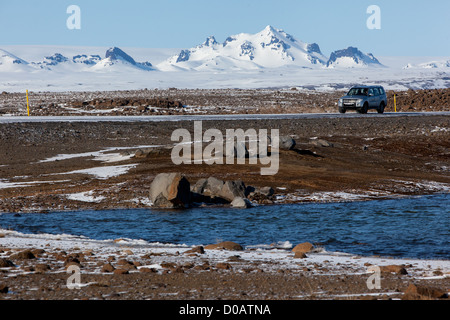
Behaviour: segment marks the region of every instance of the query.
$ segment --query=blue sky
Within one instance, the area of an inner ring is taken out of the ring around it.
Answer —
[[[355,46],[365,52],[370,52],[377,56],[450,56],[450,0],[389,0],[345,0],[341,1],[323,0],[314,1],[292,0],[167,0],[161,1],[129,0],[125,1],[113,0],[40,0],[16,0],[12,1],[0,0],[0,45],[16,45],[20,44],[37,45],[104,46],[155,48],[189,48],[201,43],[210,35],[214,35],[219,42],[224,41],[228,36],[243,32],[248,33],[256,33],[268,25],[284,30],[298,39],[310,43],[315,42],[319,44],[324,54],[328,55],[333,51],[351,46]],[[66,21],[69,16],[66,12],[68,5],[78,5],[81,10],[81,30],[69,30],[66,26]],[[378,5],[381,10],[381,30],[369,30],[365,24],[370,15],[365,12],[369,5]]]

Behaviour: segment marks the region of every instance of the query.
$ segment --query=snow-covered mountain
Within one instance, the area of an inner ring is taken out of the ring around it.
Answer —
[[[426,69],[433,69],[450,68],[450,60],[444,60],[442,61],[434,61],[423,63],[417,64],[413,64],[409,63],[402,69],[415,69],[419,68]]]
[[[114,47],[106,50],[105,58],[101,60],[92,67],[93,70],[101,70],[114,69],[126,67],[131,67],[143,70],[153,70],[151,62],[136,62],[134,59],[119,48]]]
[[[183,49],[177,54],[154,66],[149,62],[139,62],[119,48],[113,46],[107,50],[103,58],[97,54],[89,54],[80,53],[72,55],[57,53],[45,56],[43,60],[29,63],[8,52],[0,50],[0,71],[47,70],[81,72],[87,71],[96,72],[117,72],[135,70],[184,71],[188,70],[205,71],[243,71],[269,69],[274,69],[282,67],[315,69],[320,68],[334,68],[339,67],[349,68],[375,66],[381,66],[380,62],[371,54],[364,54],[356,48],[351,47],[333,52],[329,58],[322,53],[318,44],[314,43],[310,44],[298,40],[281,29],[277,29],[269,25],[259,33],[254,34],[242,33],[228,37],[223,43],[219,43],[214,36],[208,37],[204,43],[190,49]]]
[[[0,71],[8,72],[25,71],[26,71],[30,70],[29,63],[26,61],[12,54],[7,51],[0,49]]]
[[[327,63],[327,68],[334,68],[338,67],[345,68],[362,68],[372,66],[383,66],[371,53],[365,54],[358,49],[354,47],[348,47],[347,49],[339,50],[333,52],[330,56],[330,58]]]
[[[276,68],[286,66],[308,67],[321,66],[326,65],[328,59],[322,54],[318,45],[314,43],[310,44],[305,43],[296,39],[282,30],[269,26],[257,34],[251,34],[243,33],[228,37],[223,43],[218,43],[214,36],[208,37],[203,44],[190,49],[183,50],[178,54],[157,65],[158,69],[165,71],[184,70],[252,70],[266,68]]]
[[[45,57],[42,61],[28,63],[28,62],[4,50],[0,50],[0,71],[10,72],[21,71],[35,71],[39,70],[56,71],[73,71],[77,72],[90,71],[104,71],[109,70],[114,71],[130,69],[145,70],[145,71],[154,70],[150,62],[137,62],[120,48],[114,47],[107,50],[103,59],[98,55],[78,54],[71,57],[66,56],[60,53],[56,53]]]

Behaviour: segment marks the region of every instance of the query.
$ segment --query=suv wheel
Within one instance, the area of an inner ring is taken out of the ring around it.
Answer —
[[[379,114],[383,114],[385,109],[385,103],[383,102],[382,101],[378,109],[377,110]]]
[[[346,109],[342,107],[339,107],[339,113],[343,114],[346,113]]]
[[[368,112],[369,106],[367,102],[366,102],[362,108],[357,110],[359,111],[358,112],[362,114],[367,114]]]

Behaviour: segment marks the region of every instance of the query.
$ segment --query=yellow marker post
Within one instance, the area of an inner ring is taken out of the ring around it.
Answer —
[[[395,114],[397,112],[396,101],[396,95],[394,92],[394,104]]]
[[[29,99],[28,90],[26,90],[27,107],[27,112],[28,116],[30,116],[29,101]]]

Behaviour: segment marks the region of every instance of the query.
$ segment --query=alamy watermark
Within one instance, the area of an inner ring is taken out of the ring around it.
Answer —
[[[368,290],[369,289],[370,290],[381,289],[381,270],[379,266],[377,266],[373,265],[375,266],[370,266],[367,271],[373,273],[368,279],[366,282]]]
[[[81,274],[80,267],[76,265],[71,265],[67,268],[66,272],[72,275],[67,279],[66,284],[67,288],[71,290],[76,289],[81,289]]]
[[[279,168],[279,129],[271,129],[269,137],[267,129],[262,129],[257,132],[256,129],[249,129],[245,131],[242,129],[226,129],[225,136],[219,129],[208,129],[203,134],[203,128],[202,121],[195,121],[193,135],[186,129],[178,129],[173,132],[171,138],[172,142],[179,142],[174,147],[171,155],[172,161],[175,165],[188,164],[200,164],[204,163],[209,165],[218,164],[224,164],[231,165],[238,164],[242,165],[246,164],[255,165],[259,163],[265,167],[261,167],[261,175],[277,175]]]
[[[66,25],[69,30],[80,30],[81,28],[81,10],[79,6],[75,5],[71,5],[67,7],[66,13],[71,15],[67,18],[66,23]]]
[[[367,9],[367,14],[371,14],[367,20],[366,24],[368,29],[371,30],[380,30],[381,28],[381,10],[379,6],[375,5],[370,5]]]

